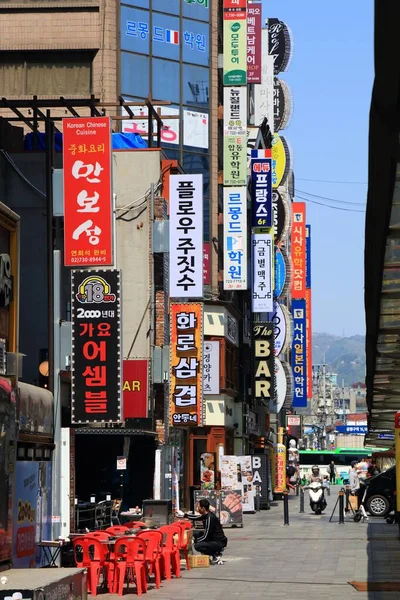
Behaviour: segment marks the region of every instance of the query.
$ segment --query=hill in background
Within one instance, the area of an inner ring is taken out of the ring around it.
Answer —
[[[341,337],[323,333],[313,333],[313,364],[323,364],[325,355],[325,362],[327,366],[327,370],[338,374],[338,385],[342,386],[342,380],[344,380],[344,385],[349,386],[354,383],[365,381],[365,371],[366,367],[365,356],[365,336],[359,335],[348,337]]]

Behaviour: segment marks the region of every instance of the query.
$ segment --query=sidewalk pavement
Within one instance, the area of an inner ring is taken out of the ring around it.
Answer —
[[[163,582],[160,591],[151,586],[146,596],[151,600],[199,600],[203,598],[210,600],[247,599],[290,600],[365,600],[400,600],[400,592],[359,592],[347,582],[398,582],[400,587],[400,544],[397,525],[389,525],[382,519],[370,519],[364,523],[355,523],[349,515],[344,525],[338,523],[338,509],[331,524],[329,520],[340,488],[334,486],[328,501],[328,507],[323,515],[317,516],[310,512],[307,491],[305,495],[305,514],[299,514],[299,497],[289,496],[290,526],[283,526],[283,502],[277,503],[271,510],[244,516],[244,528],[227,530],[228,546],[224,554],[225,565],[187,571],[183,568],[181,578]],[[107,595],[108,600],[117,597]]]

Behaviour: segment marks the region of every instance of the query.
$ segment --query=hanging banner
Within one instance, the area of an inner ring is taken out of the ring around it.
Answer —
[[[265,312],[269,312],[273,310],[273,275],[272,277],[274,247],[273,242],[273,236],[270,234],[252,234],[252,254],[253,274],[252,297],[252,311],[258,313]]]
[[[203,348],[203,395],[210,394],[216,395],[220,394],[220,341],[204,341]]]
[[[187,303],[183,304],[171,304],[170,311],[170,322],[171,326],[170,343],[170,426],[202,426],[204,417],[203,394],[203,370],[202,366],[203,352],[203,305],[199,303]]]
[[[273,57],[274,63],[274,70],[275,74],[286,71],[288,68],[291,60],[292,50],[292,46],[291,31],[285,23],[275,18],[268,18],[268,25],[269,47],[269,54]]]
[[[274,225],[274,235],[275,245],[286,239],[290,228],[291,220],[290,218],[291,214],[291,209],[287,195],[282,189],[279,190],[275,189],[272,192],[272,201]]]
[[[252,351],[253,357],[253,369],[254,374],[253,389],[254,399],[258,400],[267,406],[274,405],[276,401],[275,380],[275,368],[274,337],[273,324],[270,322],[258,322],[253,324],[253,334],[252,339],[253,347]]]
[[[290,155],[288,146],[286,140],[281,136],[274,134],[272,141],[272,186],[275,190],[286,181],[290,168]]]
[[[233,85],[246,86],[247,82],[247,16],[246,12],[247,6],[247,0],[224,0],[223,5],[223,43],[224,47],[223,60],[223,84],[227,86]]]
[[[224,186],[247,186],[247,87],[225,87],[224,92],[224,146],[223,159],[224,181]]]
[[[248,4],[247,11],[247,83],[261,84],[261,73],[262,37],[262,2],[253,2]]]
[[[299,300],[292,300],[293,330],[292,353],[292,368],[294,384],[293,404],[293,408],[307,407],[307,376],[306,353],[306,303],[304,299]]]
[[[224,290],[247,290],[247,284],[247,187],[224,187],[224,204],[223,208],[224,228]]]
[[[285,445],[281,444],[277,444],[274,446],[275,456],[275,467],[274,471],[275,475],[274,488],[274,493],[279,494],[283,493],[286,489],[286,449]]]
[[[288,125],[292,116],[292,106],[291,93],[287,84],[283,81],[277,78],[274,78],[274,131],[277,132],[288,127]]]
[[[307,396],[310,400],[312,397],[312,301],[311,278],[311,226],[306,224],[306,338],[307,360]]]
[[[269,228],[273,226],[272,195],[272,162],[270,150],[252,150],[251,155],[251,188],[252,210],[252,228],[258,228],[260,227]]]
[[[72,324],[71,401],[71,422],[75,424],[106,422],[122,422],[121,391],[121,321],[120,270],[94,270],[92,271],[73,271],[71,280],[72,290],[71,316]]]
[[[95,117],[91,118],[63,118],[63,178],[64,200],[64,265],[77,268],[113,265],[113,232],[111,146],[111,122],[109,117]]]
[[[291,237],[291,253],[293,269],[292,280],[292,298],[305,298],[306,284],[306,206],[304,202],[292,202],[293,219]]]
[[[123,395],[123,419],[134,418],[148,418],[148,381],[149,365],[148,360],[123,360],[123,385],[122,389]]]
[[[169,276],[170,298],[201,298],[203,294],[203,178],[202,174],[188,175],[170,175],[169,225],[170,235],[170,249],[169,253],[170,261]]]

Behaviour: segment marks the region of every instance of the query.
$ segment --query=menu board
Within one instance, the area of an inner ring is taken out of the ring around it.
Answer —
[[[251,456],[242,456],[238,457],[240,468],[241,479],[243,512],[254,512],[254,496],[253,473]]]
[[[201,480],[201,489],[215,489],[215,453],[202,453],[200,462]]]
[[[224,528],[233,527],[243,527],[243,515],[241,490],[224,490],[220,491],[212,490],[194,490],[194,501],[195,507],[201,498],[206,498],[210,503],[210,510],[213,511],[220,520],[221,524]],[[202,521],[194,522],[195,528],[202,528]]]
[[[220,459],[221,479],[221,487],[223,491],[239,490],[242,497],[243,512],[254,512],[254,495],[253,474],[251,456],[243,456],[225,455]]]
[[[229,455],[223,455],[220,461],[221,479],[221,485],[222,489],[227,490],[232,490],[240,488],[241,480],[241,474],[240,467],[237,456]]]

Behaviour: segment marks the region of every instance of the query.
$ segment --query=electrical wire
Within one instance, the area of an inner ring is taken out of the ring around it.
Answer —
[[[348,205],[363,206],[365,207],[365,203],[346,201],[341,200],[316,194],[311,193],[303,190],[297,189],[296,188],[295,192],[316,198],[326,200],[337,203],[342,204]]]
[[[27,185],[43,198],[46,198],[46,194],[36,187],[32,182],[28,180],[10,156],[7,151],[6,151],[2,149],[0,151],[15,171],[24,181]]]
[[[300,199],[300,200],[328,208],[336,210],[348,212],[361,213],[365,214],[365,210],[351,209],[335,206],[334,206],[320,202],[298,195],[295,197]]]
[[[368,185],[368,182],[354,181],[348,181],[330,180],[310,179],[306,178],[302,178],[296,177],[296,180],[302,181],[306,181],[322,183],[343,184],[365,185]]]

